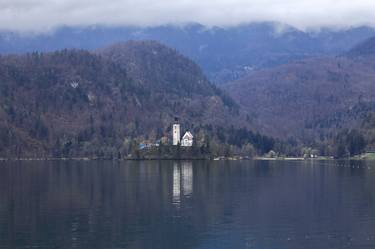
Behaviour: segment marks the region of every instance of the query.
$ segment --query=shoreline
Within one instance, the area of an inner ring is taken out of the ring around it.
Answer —
[[[129,158],[121,159],[99,158],[0,158],[0,162],[13,161],[189,161],[249,161],[340,161],[344,160],[349,161],[371,161],[375,160],[375,159],[371,158],[359,157],[348,158],[336,159],[328,157],[312,158],[288,157],[283,158],[283,157],[276,158],[258,157],[251,158],[245,157],[247,158],[239,157],[230,157],[226,158],[220,157],[218,158],[210,158],[212,159],[204,158],[145,158],[139,159]]]

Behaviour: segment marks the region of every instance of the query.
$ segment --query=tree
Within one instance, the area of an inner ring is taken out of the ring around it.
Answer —
[[[363,153],[364,150],[366,146],[366,142],[364,136],[357,130],[352,130],[348,133],[347,137],[348,149],[351,156],[357,155]]]
[[[254,157],[256,153],[255,154],[255,150],[252,144],[248,143],[243,146],[242,146],[241,150],[241,154],[245,156],[252,157]]]
[[[359,131],[354,129],[352,130],[346,130],[348,129],[341,131],[336,137],[334,142],[335,150],[335,157],[339,158],[358,155],[362,153],[367,145],[364,136]]]

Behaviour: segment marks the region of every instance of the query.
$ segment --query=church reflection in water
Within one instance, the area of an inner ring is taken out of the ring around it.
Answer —
[[[185,161],[187,162],[175,162],[173,165],[173,204],[177,206],[180,206],[182,197],[189,197],[192,195],[193,191],[193,167],[192,162]]]

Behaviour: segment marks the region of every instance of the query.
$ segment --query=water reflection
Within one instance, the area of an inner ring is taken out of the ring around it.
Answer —
[[[182,162],[181,169],[182,167],[182,187],[184,196],[187,197],[191,196],[193,192],[193,167],[192,162]]]
[[[174,204],[178,207],[180,207],[182,195],[187,198],[191,196],[193,192],[193,166],[192,162],[188,161],[185,161],[181,162],[174,162],[173,167],[173,204]]]
[[[185,162],[36,162],[2,163],[0,167],[0,249],[19,248],[126,248],[185,249],[236,248],[281,249],[375,248],[375,163],[351,162]]]
[[[176,163],[174,163],[173,170],[173,203],[177,206],[179,206],[181,201],[181,171],[179,165]]]

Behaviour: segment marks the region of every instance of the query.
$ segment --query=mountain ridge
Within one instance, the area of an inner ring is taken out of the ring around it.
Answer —
[[[118,42],[133,40],[155,40],[175,49],[196,62],[203,70],[210,80],[216,83],[222,83],[240,78],[247,73],[259,69],[272,67],[292,61],[312,56],[333,55],[339,54],[347,50],[356,44],[374,35],[375,31],[367,27],[353,28],[339,31],[326,29],[316,32],[303,32],[292,27],[277,23],[251,23],[228,28],[212,27],[207,27],[197,24],[180,27],[170,26],[163,26],[151,28],[123,27],[95,27],[71,28],[67,27],[58,29],[50,34],[43,34],[28,36],[23,34],[5,33],[0,34],[0,53],[20,53],[37,51],[44,52],[59,50],[66,48],[75,48],[93,50]]]

